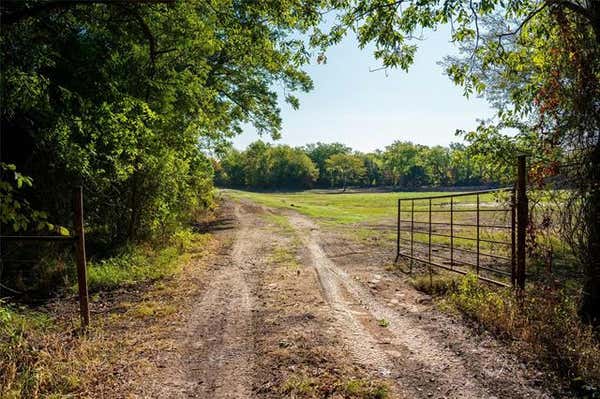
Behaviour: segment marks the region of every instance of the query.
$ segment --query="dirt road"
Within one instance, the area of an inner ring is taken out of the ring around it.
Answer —
[[[221,233],[221,239],[231,242],[200,278],[205,282],[195,295],[191,295],[190,313],[177,333],[177,349],[160,366],[153,382],[137,392],[137,397],[254,398],[306,397],[371,398],[383,397],[398,398],[544,398],[553,396],[543,390],[544,377],[515,360],[492,338],[475,334],[458,320],[438,313],[427,297],[415,291],[399,275],[385,270],[369,250],[330,232],[322,231],[316,223],[299,214],[274,210],[248,203],[230,203],[224,208],[237,221],[235,228]]]

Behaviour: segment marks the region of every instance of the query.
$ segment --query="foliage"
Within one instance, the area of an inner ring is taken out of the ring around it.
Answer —
[[[124,248],[117,254],[109,258],[88,262],[88,284],[90,291],[108,290],[130,285],[149,282],[172,275],[179,271],[183,263],[182,255],[189,251],[192,244],[197,247],[204,247],[210,236],[197,234],[187,230],[182,230],[173,235],[168,245],[160,247],[155,245],[151,246],[144,246],[140,245]]]
[[[33,210],[30,205],[28,200],[22,197],[22,191],[26,188],[32,186],[33,182],[31,178],[23,175],[17,171],[15,164],[7,164],[0,161],[0,199],[0,225],[10,226],[13,232],[17,232],[25,230],[30,226],[34,226],[38,230],[49,229],[53,231],[56,227],[47,221],[47,214],[44,212]],[[58,228],[61,233],[69,234],[64,228]]]
[[[1,41],[2,57],[5,62],[1,77],[3,108],[2,113],[3,157],[33,178],[36,187],[28,193],[31,203],[38,205],[60,223],[69,220],[64,204],[71,194],[64,188],[81,181],[86,188],[86,217],[98,232],[114,240],[141,238],[173,230],[187,211],[196,206],[205,206],[211,202],[211,169],[199,145],[217,145],[240,131],[242,123],[253,123],[259,130],[275,136],[279,135],[280,119],[272,84],[279,81],[289,93],[311,88],[310,78],[298,68],[308,60],[302,43],[289,37],[292,32],[305,30],[317,21],[311,3],[282,5],[289,13],[282,14],[274,7],[220,1],[210,5],[198,0],[169,4],[100,3],[96,4],[64,3],[57,10],[42,2],[34,2],[2,8],[10,22],[3,26]],[[38,5],[42,11],[28,13]]]
[[[348,186],[392,186],[406,188],[425,186],[495,185],[513,183],[514,164],[516,160],[501,151],[484,151],[488,146],[487,141],[481,136],[472,137],[469,133],[466,138],[473,141],[470,146],[455,143],[448,147],[436,146],[432,147],[397,141],[384,150],[371,153],[352,152],[351,148],[338,143],[329,144],[317,143],[294,149],[286,146],[272,146],[260,141],[252,143],[242,152],[232,148],[217,160],[213,160],[216,169],[215,182],[218,186],[227,187],[270,188],[305,188],[315,185],[344,188]],[[500,153],[503,157],[501,167],[494,168],[490,166],[497,162]],[[312,176],[317,175],[312,170],[316,164],[319,169],[319,178],[315,180]],[[312,166],[304,156],[304,154],[314,161]],[[331,153],[326,159],[321,157]]]
[[[321,185],[326,185],[330,183],[330,178],[326,170],[326,161],[332,156],[336,154],[349,154],[353,151],[351,148],[341,143],[326,143],[316,142],[318,143],[308,144],[302,148],[306,154],[307,154],[317,167],[319,171],[319,178],[316,182]]]
[[[84,186],[85,219],[90,255],[102,255],[125,243],[153,239],[164,240],[187,224],[197,210],[213,206],[213,169],[206,150],[218,150],[246,124],[252,124],[261,132],[278,138],[281,124],[275,86],[283,89],[290,104],[298,106],[294,93],[312,88],[310,77],[300,68],[309,60],[305,44],[296,38],[319,22],[319,2],[244,3],[219,0],[208,3],[200,0],[163,2],[51,2],[38,0],[3,4],[0,10],[3,23],[0,35],[0,84],[2,107],[0,114],[1,156],[0,211],[3,234],[32,231],[40,227],[68,226],[72,221],[71,186],[80,184]],[[291,169],[306,167],[307,159],[295,156]],[[307,180],[316,177],[311,168]]]
[[[366,169],[360,156],[340,153],[331,156],[326,160],[325,165],[326,172],[330,177],[332,186],[339,185],[345,190],[348,182],[351,181],[361,181],[366,174]]]
[[[395,141],[395,142],[386,147],[383,157],[386,170],[393,185],[406,185],[406,180],[411,173],[414,174],[418,167],[417,164],[417,156],[421,147],[417,146],[410,142]]]
[[[257,140],[248,147],[243,153],[233,149],[226,153],[219,163],[221,174],[216,176],[216,181],[224,186],[239,187],[268,188],[294,188],[298,189],[311,187],[318,177],[318,170],[308,156],[300,149],[282,145],[274,146]]]

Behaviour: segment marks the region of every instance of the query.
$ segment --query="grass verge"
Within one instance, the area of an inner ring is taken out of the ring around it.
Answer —
[[[0,301],[0,397],[8,399],[26,398],[99,397],[114,397],[124,371],[137,361],[131,353],[133,346],[142,347],[141,342],[149,339],[147,332],[164,318],[176,314],[179,302],[172,300],[173,290],[161,281],[153,285],[146,283],[165,277],[176,275],[190,258],[205,256],[212,236],[185,231],[175,235],[161,248],[144,245],[125,250],[117,256],[100,262],[90,262],[88,271],[90,288],[95,291],[111,289],[145,283],[143,290],[135,289],[113,294],[98,292],[91,298],[94,311],[91,328],[84,336],[78,332],[77,303],[69,298],[36,310]]]
[[[190,248],[202,249],[205,245],[210,236],[198,234],[186,230],[176,233],[167,244],[159,247],[147,243],[132,247],[126,247],[116,256],[98,261],[89,261],[88,266],[88,284],[90,291],[109,290],[114,288],[152,281],[173,275],[178,272],[191,255]]]
[[[460,278],[443,275],[436,275],[430,280],[430,276],[421,276],[414,278],[412,282],[415,287],[432,295],[443,297],[441,305],[459,312],[478,323],[497,337],[525,344],[526,348],[521,354],[535,360],[543,367],[553,371],[566,380],[577,394],[592,398],[600,397],[600,342],[591,327],[581,322],[577,316],[578,305],[572,296],[559,288],[537,284],[528,286],[524,295],[520,298],[509,289],[492,289],[478,283],[476,276],[470,275]]]

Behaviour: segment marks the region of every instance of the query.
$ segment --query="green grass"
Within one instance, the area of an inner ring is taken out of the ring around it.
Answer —
[[[295,231],[294,230],[289,221],[287,217],[283,215],[273,214],[267,214],[266,216],[266,220],[273,224],[278,228],[282,230],[287,233],[292,233]]]
[[[272,252],[270,257],[270,261],[276,264],[282,265],[294,271],[298,270],[300,267],[295,251],[296,251],[296,247],[292,245],[292,246],[288,248],[279,246],[274,248]]]
[[[352,193],[326,192],[315,190],[285,193],[260,193],[227,189],[222,192],[233,199],[245,199],[271,207],[294,210],[311,217],[322,220],[345,224],[367,222],[377,222],[395,220],[397,213],[397,199],[418,198],[430,196],[440,196],[450,193],[440,192],[404,192],[382,193]],[[434,200],[432,205],[434,209],[448,206],[448,199]],[[422,200],[415,202],[415,210],[428,210],[428,203]],[[495,200],[492,194],[481,195],[481,202],[489,205]],[[406,212],[410,209],[408,203],[402,206]],[[469,203],[475,197],[468,197]],[[455,209],[459,209],[461,205],[457,204]]]
[[[417,193],[411,192],[379,193],[323,193],[323,191],[309,191],[286,193],[259,193],[229,189],[222,192],[235,199],[247,199],[271,207],[295,210],[308,216],[326,221],[333,221],[337,223],[352,223],[369,222],[385,220],[395,217],[397,210],[397,200],[401,198],[424,197],[432,195],[444,195],[440,192],[421,192]]]
[[[108,290],[123,286],[157,280],[177,273],[190,255],[188,250],[192,245],[196,248],[202,248],[209,239],[209,234],[199,234],[185,231],[178,233],[165,245],[161,247],[142,245],[124,248],[121,253],[113,257],[97,261],[89,261],[88,266],[88,284],[90,291]]]
[[[331,228],[344,229],[352,236],[361,241],[376,238],[389,242],[395,242],[397,210],[398,199],[419,198],[430,196],[442,196],[450,193],[444,192],[404,192],[382,193],[344,193],[332,191],[312,190],[300,192],[280,193],[260,193],[227,189],[222,192],[233,199],[246,199],[270,207],[297,211],[318,221],[323,225]],[[509,213],[481,212],[480,224],[509,224]],[[505,207],[506,194],[497,198],[492,194],[481,194],[480,199],[481,209],[498,208]],[[480,229],[481,239],[510,242],[509,231],[486,229]],[[455,212],[453,223],[472,224],[476,222],[475,212]],[[457,198],[454,205],[455,209],[476,209],[475,196]],[[479,247],[484,251],[494,249],[494,253],[508,254],[509,247],[502,248],[496,244],[481,242]],[[476,229],[471,227],[455,227],[455,236],[476,237]],[[449,210],[450,203],[448,198],[432,200],[432,209]],[[456,238],[453,244],[466,249],[473,249],[476,245],[475,241]],[[432,222],[449,222],[450,216],[448,212],[432,213]],[[427,211],[430,203],[426,200],[416,200],[414,210]],[[428,212],[414,212],[414,222],[428,222]],[[403,212],[402,219],[410,219],[411,200],[402,205]],[[448,245],[450,241],[447,237],[432,236],[432,243]],[[427,241],[427,232],[415,232],[414,240]],[[402,232],[402,238],[410,238],[410,232]],[[268,219],[274,219],[278,215],[269,215]],[[428,226],[415,223],[415,227]],[[403,228],[409,228],[405,222]],[[388,227],[382,229],[382,225]]]

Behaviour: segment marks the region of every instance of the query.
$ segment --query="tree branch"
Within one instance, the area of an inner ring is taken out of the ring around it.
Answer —
[[[538,14],[543,11],[546,7],[550,5],[549,2],[545,2],[543,5],[526,16],[524,20],[522,21],[516,29],[512,31],[499,34],[496,36],[500,39],[507,36],[512,36],[520,32],[527,23]]]

